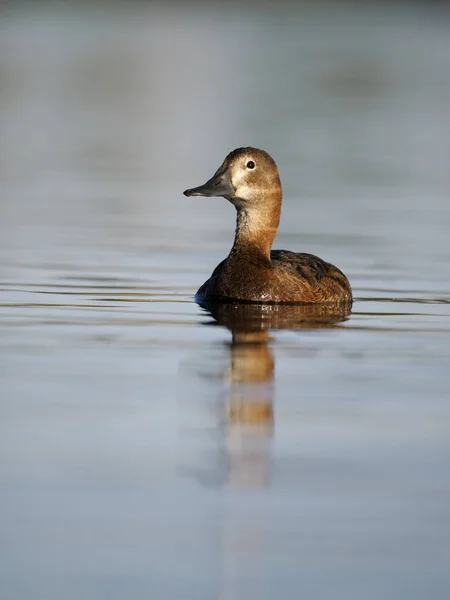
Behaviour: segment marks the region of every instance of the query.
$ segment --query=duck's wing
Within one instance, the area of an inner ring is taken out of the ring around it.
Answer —
[[[313,290],[320,289],[328,295],[332,296],[336,294],[343,300],[352,302],[352,294],[350,284],[346,276],[335,266],[314,255],[306,253],[299,253],[283,250],[272,250],[271,257],[274,267],[282,269],[300,280]]]

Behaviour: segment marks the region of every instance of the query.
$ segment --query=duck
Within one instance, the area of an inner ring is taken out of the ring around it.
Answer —
[[[282,187],[276,163],[266,151],[251,147],[241,147],[230,152],[212,177],[204,184],[184,191],[184,196],[223,197],[233,204],[237,212],[235,236],[233,245],[227,257],[215,268],[210,277],[197,291],[195,298],[198,303],[225,302],[279,304],[315,304],[320,303],[351,304],[353,300],[350,282],[341,270],[315,255],[284,250],[271,250],[279,226],[282,202]]]

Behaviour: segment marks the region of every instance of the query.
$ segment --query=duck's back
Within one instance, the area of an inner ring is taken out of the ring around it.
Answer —
[[[230,300],[249,302],[278,303],[352,303],[352,293],[348,279],[338,268],[314,255],[274,249],[271,253],[271,261],[261,260],[254,256],[229,257],[218,265],[211,276],[197,292],[197,299]]]
[[[271,258],[274,269],[281,272],[287,272],[294,280],[298,281],[299,287],[305,295],[305,297],[310,296],[310,300],[305,299],[304,302],[352,302],[352,293],[350,284],[346,276],[335,266],[314,255],[306,253],[299,253],[283,250],[273,250],[271,253]]]

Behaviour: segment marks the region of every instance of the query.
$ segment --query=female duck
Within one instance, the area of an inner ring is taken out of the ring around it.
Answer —
[[[264,151],[248,147],[236,149],[229,154],[211,179],[201,186],[186,190],[184,196],[223,196],[237,208],[237,222],[234,244],[227,258],[218,265],[210,277],[199,289],[196,296],[197,301],[233,301],[267,303],[352,303],[352,292],[348,279],[338,268],[313,255],[282,250],[270,250],[279,225],[282,197],[282,190],[277,167],[272,158]]]

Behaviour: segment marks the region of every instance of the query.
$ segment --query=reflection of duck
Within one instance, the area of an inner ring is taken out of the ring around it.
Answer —
[[[240,488],[258,488],[268,486],[270,479],[271,451],[275,419],[274,396],[276,384],[275,358],[269,341],[270,329],[285,329],[289,330],[335,328],[350,314],[350,307],[345,305],[287,305],[240,303],[202,303],[212,317],[204,325],[225,327],[232,333],[232,340],[230,345],[217,344],[195,351],[194,358],[184,363],[185,368],[180,369],[179,383],[182,430],[186,432],[207,432],[207,436],[201,439],[207,444],[208,450],[202,457],[201,464],[205,457],[210,467],[183,468],[183,472],[188,473],[202,483],[233,486]],[[216,431],[216,436],[211,436],[212,431]]]
[[[350,311],[350,307],[325,305],[273,305],[230,303],[212,303],[207,307],[218,324],[225,326],[232,331],[231,363],[227,378],[228,388],[226,410],[226,441],[228,464],[228,484],[235,486],[256,486],[267,485],[269,480],[270,442],[273,432],[274,413],[273,408],[274,376],[274,360],[268,344],[270,328],[288,329],[333,327],[339,322],[344,320]]]
[[[227,450],[228,470],[228,484],[233,486],[258,487],[267,485],[269,477],[270,443],[273,432],[273,391],[274,361],[268,345],[268,330],[233,333],[233,340],[231,346],[231,363],[227,378],[226,429],[225,441]]]
[[[248,333],[240,332],[233,334],[233,341],[231,347],[231,365],[228,379],[230,390],[227,411],[229,423],[249,423],[258,425],[271,424],[273,419],[272,400],[272,383],[274,372],[274,361],[268,346],[268,330]]]
[[[279,225],[282,197],[282,190],[277,167],[272,158],[264,151],[248,147],[236,149],[228,155],[213,177],[203,185],[184,191],[185,196],[223,196],[235,205],[237,212],[237,223],[234,244],[227,258],[218,265],[210,278],[196,293],[199,300],[235,301],[281,303],[352,303],[352,294],[350,285],[344,274],[334,266],[311,254],[303,254],[282,250],[270,250]]]

